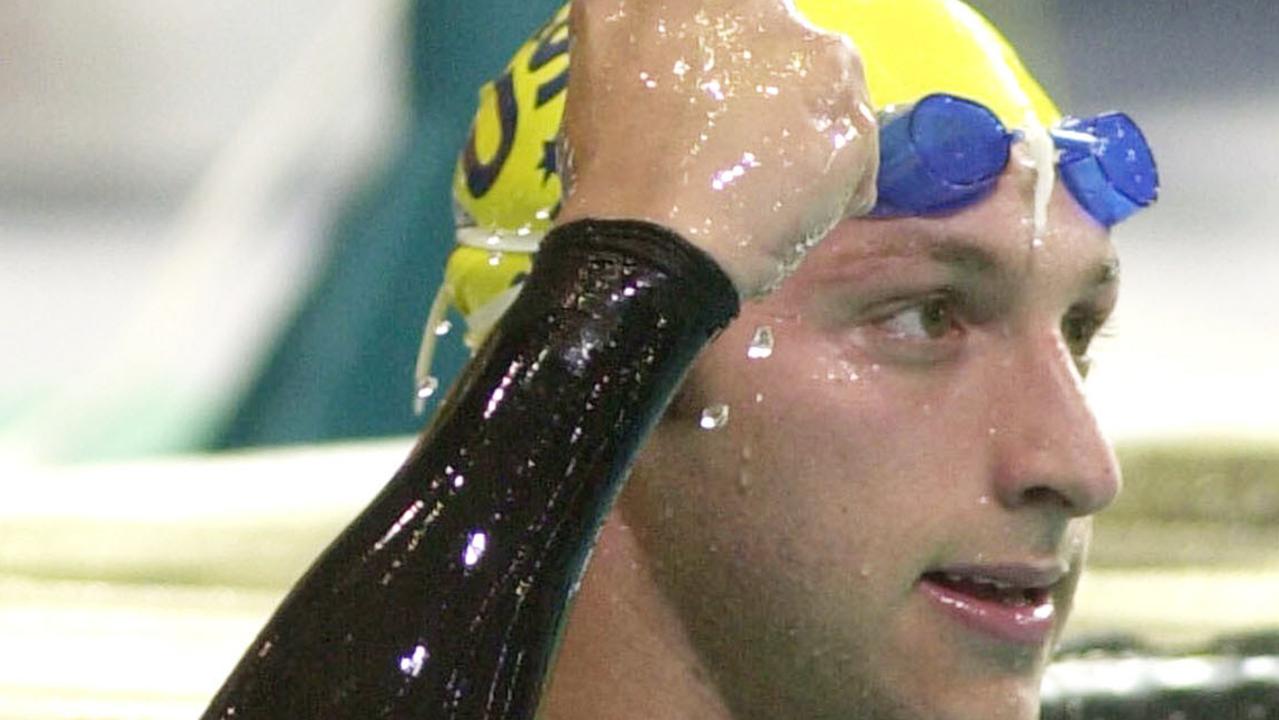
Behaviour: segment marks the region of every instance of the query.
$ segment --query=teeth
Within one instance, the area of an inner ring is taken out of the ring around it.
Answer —
[[[1005,591],[1012,590],[1019,587],[1011,583],[995,579],[979,576],[963,576],[953,573],[945,573],[946,580],[952,583],[968,582],[988,585],[1000,591]]]

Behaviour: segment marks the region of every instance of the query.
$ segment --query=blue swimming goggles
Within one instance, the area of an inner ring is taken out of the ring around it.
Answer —
[[[992,111],[973,101],[947,94],[930,94],[902,112],[890,112],[881,118],[878,200],[871,217],[887,217],[944,213],[977,202],[990,192],[1009,161],[1012,143],[1021,135],[1008,131]],[[1152,152],[1137,125],[1124,113],[1108,113],[1089,118],[1067,118],[1048,132],[1060,153],[1057,166],[1063,183],[1087,213],[1108,228],[1155,201],[1159,178]]]

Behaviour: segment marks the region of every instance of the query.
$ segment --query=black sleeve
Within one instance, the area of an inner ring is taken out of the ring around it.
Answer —
[[[582,221],[553,230],[542,246],[522,293],[474,358],[407,461],[369,507],[336,539],[289,594],[206,710],[204,718],[533,718],[568,604],[598,530],[614,501],[631,460],[702,346],[737,313],[737,293],[719,267],[698,249],[659,226],[630,221]]]

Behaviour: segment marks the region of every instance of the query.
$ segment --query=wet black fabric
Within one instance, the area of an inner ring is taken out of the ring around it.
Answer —
[[[617,494],[629,463],[702,346],[737,313],[738,299],[731,282],[707,255],[662,228],[645,223],[581,221],[556,230],[547,238],[519,299],[493,331],[402,468],[367,509],[334,542],[287,597],[207,710],[204,718],[532,718],[571,593],[597,531]]]

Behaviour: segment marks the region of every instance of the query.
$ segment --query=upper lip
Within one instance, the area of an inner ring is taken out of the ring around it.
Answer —
[[[954,564],[930,569],[926,574],[952,575],[971,580],[987,581],[1023,589],[1046,589],[1055,585],[1067,575],[1068,567],[1057,563],[1039,563],[1001,562],[1000,563]]]

